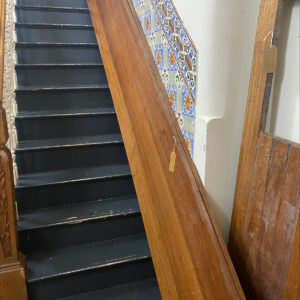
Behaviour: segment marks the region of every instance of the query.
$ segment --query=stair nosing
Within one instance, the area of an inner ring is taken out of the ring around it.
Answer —
[[[15,65],[15,69],[24,69],[31,68],[29,69],[40,68],[46,68],[44,69],[51,68],[74,68],[78,67],[83,68],[102,68],[104,67],[103,63],[55,63],[53,64],[17,64]]]
[[[30,147],[19,147],[19,144],[18,146],[15,150],[16,153],[32,152],[37,151],[45,151],[50,150],[70,148],[85,147],[99,146],[104,145],[123,144],[123,141],[121,135],[120,138],[115,138],[114,140],[112,139],[108,141],[100,141],[84,143],[78,143],[70,144],[72,143],[66,144],[46,145]]]
[[[98,176],[81,178],[77,178],[73,179],[56,181],[37,184],[23,185],[16,184],[15,187],[16,190],[20,190],[24,189],[35,188],[51,186],[66,184],[76,183],[83,182],[93,181],[109,179],[118,178],[130,177],[132,176],[130,170],[129,172],[121,174],[111,174]],[[21,177],[20,175],[19,178]]]
[[[150,253],[146,255],[145,254],[141,255],[138,257],[127,256],[115,259],[110,260],[112,261],[100,263],[97,265],[90,266],[82,268],[79,268],[75,270],[61,272],[56,274],[52,274],[47,276],[42,276],[35,278],[28,278],[30,276],[27,276],[27,284],[28,283],[32,283],[44,280],[63,277],[69,275],[77,274],[83,272],[99,269],[101,269],[117,265],[124,264],[131,262],[137,261],[142,261],[151,259],[151,255]],[[87,244],[83,245],[64,248],[63,249],[82,247],[93,244],[104,244],[109,242],[116,241],[128,238],[135,237],[145,237],[145,241],[146,240],[146,236],[144,233],[136,234],[130,236],[107,240],[95,243]],[[58,251],[61,249],[57,249],[53,251]]]
[[[31,279],[27,278],[27,283],[32,283],[44,280],[63,277],[69,275],[77,274],[83,272],[91,271],[93,270],[100,269],[117,265],[119,265],[131,262],[137,262],[151,259],[151,255],[142,255],[144,256],[137,257],[131,258],[133,257],[128,258],[128,257],[114,261],[104,264],[100,264],[95,266],[87,267],[80,269],[61,273],[47,276],[39,277],[40,278]]]
[[[123,216],[131,216],[140,214],[140,209],[131,209],[129,210],[125,210],[121,212],[107,213],[104,215],[95,215],[87,217],[80,217],[72,220],[68,220],[54,222],[42,225],[31,226],[25,227],[20,227],[19,222],[18,223],[18,232],[22,232],[40,229],[55,227],[67,225],[75,225],[79,223],[92,222],[98,220],[104,220],[116,218]],[[110,198],[92,201],[84,202],[80,202],[72,205],[73,206],[79,206],[83,204],[87,205],[93,203],[121,199],[126,197],[117,197],[115,198]],[[27,211],[23,213],[20,213],[20,217],[25,215],[31,213],[42,211],[50,211],[56,208],[69,207],[70,205],[66,205],[62,206],[58,206],[30,211]],[[134,197],[137,201],[136,195],[132,197]]]
[[[116,112],[113,110],[109,111],[102,111],[78,112],[75,111],[73,112],[64,113],[62,110],[62,112],[50,113],[51,112],[43,114],[39,111],[31,113],[20,113],[14,118],[17,120],[32,119],[53,118],[57,118],[80,117],[95,116],[112,115],[116,115]]]
[[[35,42],[37,43],[31,42],[16,42],[15,45],[17,48],[28,47],[85,47],[98,48],[98,44],[96,43],[63,43],[47,42]]]
[[[96,85],[70,86],[18,86],[15,90],[16,93],[35,92],[49,92],[55,91],[53,92],[60,91],[69,91],[88,90],[109,90],[109,85],[107,84],[104,84],[100,85]]]
[[[24,27],[28,27],[32,28],[36,27],[37,28],[58,28],[75,29],[81,29],[94,30],[94,29],[93,25],[85,25],[67,24],[56,24],[38,23],[24,23],[16,22],[15,25],[16,28]]]
[[[88,8],[84,8],[66,7],[48,6],[30,5],[24,5],[16,4],[15,7],[16,9],[29,10],[40,10],[59,11],[67,11],[84,13],[88,13],[89,11],[89,9]]]

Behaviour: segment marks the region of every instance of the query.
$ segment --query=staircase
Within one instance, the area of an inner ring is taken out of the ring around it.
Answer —
[[[15,188],[19,214],[19,238],[21,251],[27,256],[27,285],[30,300],[65,299],[129,299],[154,300],[160,298],[143,224],[119,127],[89,14],[85,0],[18,0],[16,7],[16,49],[18,61],[16,68],[18,87],[16,91],[18,110],[16,121],[19,142],[16,154],[19,178]]]

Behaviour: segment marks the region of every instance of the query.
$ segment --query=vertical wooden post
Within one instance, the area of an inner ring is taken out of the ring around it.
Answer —
[[[4,54],[5,26],[5,0],[1,0],[0,15],[0,101],[0,300],[22,300],[27,299],[27,293],[26,288],[24,267],[25,261],[24,257],[18,250],[17,223],[15,200],[11,153],[6,146],[8,138],[8,131],[5,111],[2,105],[3,92]]]

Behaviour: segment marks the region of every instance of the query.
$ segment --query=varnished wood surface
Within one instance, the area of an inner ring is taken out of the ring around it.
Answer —
[[[284,299],[289,300],[296,300],[300,299],[300,286],[299,282],[300,274],[300,219],[298,215],[298,222],[297,229],[294,241],[294,245],[292,255],[291,261],[290,262],[288,275],[285,292]]]
[[[0,0],[0,71],[0,300],[26,300],[27,296],[25,280],[24,261],[22,254],[19,253],[18,248],[16,213],[14,187],[12,168],[12,163],[11,154],[6,145],[8,137],[8,133],[5,110],[2,106],[4,69],[4,52],[5,18],[5,0]]]
[[[168,102],[168,98],[147,43],[130,0],[88,0],[88,3],[118,118],[142,213],[151,252],[162,297],[166,300],[217,299],[244,299],[243,293],[225,246],[208,205],[203,187],[198,174],[186,148],[179,127]],[[174,174],[169,171],[169,161],[174,145],[174,136],[176,140],[175,151],[177,155]]]
[[[255,159],[257,140],[260,132],[260,128],[263,105],[264,96],[267,80],[267,75],[263,70],[263,51],[266,43],[270,43],[271,34],[265,42],[264,39],[269,32],[274,30],[278,4],[278,0],[261,0],[255,45],[254,50],[252,67],[248,95],[241,145],[238,172],[236,184],[234,205],[231,223],[231,230],[229,240],[229,248],[234,260],[238,261],[237,255],[243,251],[243,240],[242,235],[247,206],[251,180],[249,173],[252,170]]]
[[[264,134],[265,120],[269,102],[273,74],[266,74],[263,69],[264,50],[266,43],[271,44],[271,34],[264,40],[269,32],[274,32],[273,44],[276,44],[280,29],[280,16],[282,9],[283,1],[273,0],[261,0],[257,31],[244,125],[236,187],[229,243],[229,250],[246,295],[250,299],[299,299],[299,289],[300,285],[299,274],[299,224],[300,156],[299,145],[274,137]]]
[[[286,284],[290,267],[293,268],[290,264],[294,246],[300,241],[295,240],[295,235],[297,228],[299,213],[299,209],[297,203],[299,199],[300,181],[300,147],[296,145],[292,145],[285,141],[262,134],[259,138],[257,147],[256,158],[251,175],[251,187],[248,199],[248,204],[243,231],[243,242],[245,245],[243,256],[245,263],[245,271],[244,280],[249,284],[245,290],[249,299],[283,299]]]

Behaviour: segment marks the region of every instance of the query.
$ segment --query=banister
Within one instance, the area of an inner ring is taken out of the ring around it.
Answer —
[[[175,117],[168,102],[168,98],[149,48],[130,0],[88,0],[88,4],[105,68],[135,185],[162,298],[167,300],[180,299],[244,299],[244,295],[221,235],[208,204],[204,189],[197,171],[186,147]],[[174,173],[169,171],[170,154],[175,148],[176,158]],[[176,142],[174,147],[174,137]]]
[[[22,300],[27,299],[24,268],[25,259],[18,249],[17,227],[17,223],[14,188],[11,153],[10,152],[6,145],[8,138],[8,131],[7,127],[6,114],[2,104],[3,94],[4,60],[5,19],[5,0],[1,0],[0,15],[0,100],[0,300]]]

